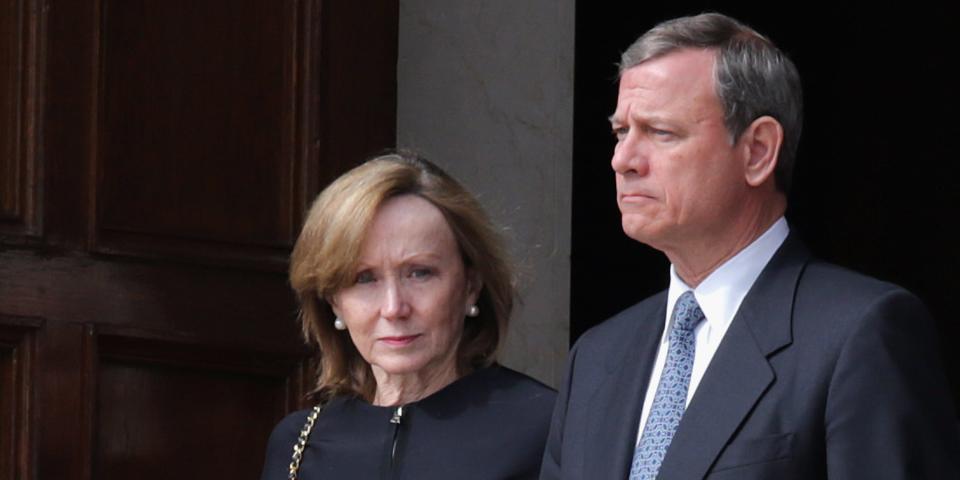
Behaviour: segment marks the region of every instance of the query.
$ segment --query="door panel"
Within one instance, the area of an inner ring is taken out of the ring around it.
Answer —
[[[0,478],[27,478],[30,471],[31,437],[31,411],[33,386],[35,349],[35,332],[43,323],[37,318],[19,318],[0,315]]]
[[[146,338],[137,332],[99,331],[91,329],[89,334],[96,346],[93,361],[97,395],[94,422],[94,477],[99,479],[124,478],[246,478],[260,469],[267,438],[276,419],[299,404],[298,398],[304,387],[297,370],[298,356],[246,350],[215,348],[204,342],[187,342],[170,339]]]
[[[119,251],[136,250],[151,252],[170,249],[172,241],[193,240],[208,252],[239,247],[264,247],[258,255],[283,254],[291,245],[302,201],[293,186],[302,180],[294,177],[295,145],[294,129],[297,89],[301,88],[294,62],[300,18],[294,0],[275,2],[238,2],[225,9],[213,2],[166,2],[121,0],[105,2],[101,28],[100,133],[97,151],[97,217],[94,232],[96,247]],[[124,242],[125,234],[138,242]]]
[[[37,168],[34,139],[38,111],[37,107],[36,72],[38,67],[37,44],[39,21],[35,2],[30,0],[0,0],[0,235],[8,233],[31,235],[37,233],[36,198],[36,180]]]

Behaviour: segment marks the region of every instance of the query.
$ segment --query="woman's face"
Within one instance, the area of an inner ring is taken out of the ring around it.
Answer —
[[[353,283],[337,292],[330,300],[335,312],[346,325],[352,340],[361,355],[371,366],[378,381],[386,376],[413,374],[420,377],[455,374],[457,348],[463,329],[466,309],[476,301],[480,286],[466,271],[454,235],[442,214],[434,205],[416,195],[403,195],[387,200],[379,209],[361,246],[359,261]]]

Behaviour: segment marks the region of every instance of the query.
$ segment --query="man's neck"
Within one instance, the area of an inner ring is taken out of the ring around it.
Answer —
[[[682,249],[676,249],[664,252],[673,265],[678,276],[691,288],[695,288],[705,279],[718,268],[752,243],[771,227],[784,214],[785,202],[782,206],[758,209],[757,214],[746,218],[737,224],[737,228],[732,228],[716,235],[690,242]]]

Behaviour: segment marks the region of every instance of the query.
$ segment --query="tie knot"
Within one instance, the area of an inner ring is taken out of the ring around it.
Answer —
[[[695,297],[692,291],[687,291],[681,295],[674,306],[673,315],[673,330],[681,329],[688,331],[692,331],[705,317],[697,302]]]

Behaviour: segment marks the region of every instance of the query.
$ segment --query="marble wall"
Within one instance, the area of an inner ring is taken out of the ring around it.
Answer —
[[[521,298],[501,362],[555,386],[560,382],[569,339],[569,302],[573,100],[574,0],[400,0],[398,78],[397,145],[418,149],[463,182],[480,199],[503,231],[519,269]]]

